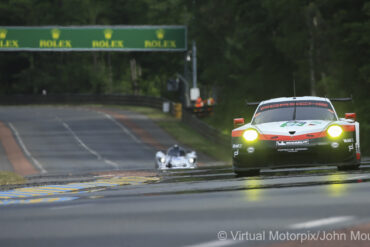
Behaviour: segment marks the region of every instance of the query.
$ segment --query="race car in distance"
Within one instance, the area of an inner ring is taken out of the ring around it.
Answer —
[[[156,162],[155,164],[157,169],[161,170],[176,169],[192,169],[197,167],[197,155],[195,151],[187,152],[181,147],[177,145],[174,145],[168,149],[166,154],[161,151],[157,152],[156,155]]]
[[[239,175],[257,175],[261,168],[280,168],[327,165],[336,166],[341,170],[359,168],[361,156],[360,151],[359,128],[355,113],[346,113],[344,118],[339,119],[331,102],[328,98],[306,96],[304,97],[288,97],[272,99],[260,102],[250,123],[244,124],[244,118],[234,119],[234,128],[232,134],[233,168],[235,173]]]

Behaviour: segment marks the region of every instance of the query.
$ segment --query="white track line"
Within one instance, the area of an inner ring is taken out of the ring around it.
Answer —
[[[102,113],[103,115],[114,123],[124,132],[128,135],[137,143],[142,144],[142,142],[130,131],[124,126],[120,123],[114,118],[108,114]]]
[[[8,124],[13,132],[18,142],[26,155],[34,164],[40,171],[42,173],[47,173],[43,166],[39,161],[34,158],[25,145],[17,130],[13,125],[13,124],[9,122]]]
[[[216,240],[214,241],[206,242],[193,245],[184,246],[187,247],[220,247],[233,245],[241,242],[238,241],[228,240]]]
[[[290,229],[303,229],[312,228],[329,225],[352,220],[356,217],[350,216],[337,216],[339,217],[334,217],[326,218],[310,221],[305,222],[301,223],[294,224],[289,226]]]
[[[98,160],[102,160],[107,164],[114,167],[116,169],[118,169],[119,165],[116,163],[112,161],[105,159],[103,159],[101,155],[94,150],[87,146],[76,134],[70,127],[68,124],[60,120],[65,128],[67,129],[78,143],[89,152],[95,156]]]

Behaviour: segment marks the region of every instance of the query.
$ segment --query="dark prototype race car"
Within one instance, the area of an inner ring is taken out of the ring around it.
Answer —
[[[234,172],[239,175],[247,175],[258,174],[260,168],[278,168],[331,165],[343,170],[348,169],[355,169],[359,167],[361,158],[360,151],[359,128],[355,113],[346,113],[344,118],[339,119],[330,100],[326,98],[304,96],[306,97],[276,98],[259,103],[251,122],[245,125],[243,118],[234,119],[234,128],[232,134],[233,166]]]

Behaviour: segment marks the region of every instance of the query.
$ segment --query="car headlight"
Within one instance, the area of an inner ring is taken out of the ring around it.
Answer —
[[[344,132],[343,131],[342,127],[341,127],[337,125],[332,125],[334,126],[330,126],[327,130],[328,135],[333,138],[338,138],[336,137],[342,136],[340,135]]]
[[[161,157],[160,160],[161,163],[165,163],[166,159],[163,157]]]
[[[257,140],[258,136],[258,132],[256,130],[252,129],[250,129],[246,130],[243,134],[243,137],[246,141],[251,142]]]
[[[195,161],[195,159],[193,158],[189,158],[189,162],[192,163],[196,162]]]

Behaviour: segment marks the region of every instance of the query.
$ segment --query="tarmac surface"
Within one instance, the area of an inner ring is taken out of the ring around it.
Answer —
[[[145,116],[128,111],[114,109],[110,109],[108,114],[104,108],[37,106],[26,106],[24,107],[0,107],[0,121],[6,127],[13,132],[14,138],[20,145],[26,157],[35,168],[41,173],[68,173],[109,170],[154,169],[154,157],[159,147],[165,149],[178,142],[160,128],[152,121]],[[11,157],[15,150],[11,150],[7,156],[4,152],[4,142],[0,147],[0,170],[12,170],[12,165],[6,157]],[[212,160],[205,155],[200,154],[200,161],[208,162]],[[157,141],[153,144],[146,141],[148,139]],[[124,125],[129,121],[131,129]],[[111,116],[118,116],[118,119]],[[120,121],[120,117],[125,121]]]
[[[358,171],[339,172],[335,167],[265,170],[257,177],[236,177],[229,166],[204,166],[197,169],[160,172],[154,170],[154,160],[155,146],[168,146],[177,142],[147,118],[139,114],[120,110],[98,111],[93,109],[65,107],[0,107],[0,121],[12,131],[14,140],[20,145],[26,160],[36,169],[36,173],[27,175],[30,183],[21,187],[7,187],[0,191],[0,246],[195,246],[199,247],[216,246],[370,246],[369,212],[370,204],[369,188],[370,174],[369,162],[365,161]],[[11,162],[13,149],[3,144],[0,148],[1,170],[14,170]],[[318,240],[301,241],[305,236],[314,238],[315,234],[322,237]],[[211,158],[205,157],[204,162],[213,164]]]

